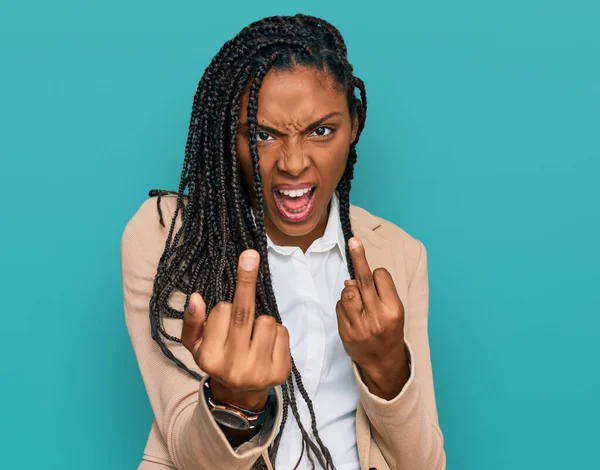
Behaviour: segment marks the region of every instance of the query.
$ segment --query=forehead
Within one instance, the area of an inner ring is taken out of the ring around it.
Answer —
[[[283,121],[290,119],[311,119],[317,114],[326,114],[333,111],[347,112],[347,101],[344,91],[340,85],[327,73],[312,67],[298,66],[288,70],[271,69],[265,76],[260,87],[258,97],[258,114],[260,119]],[[242,97],[242,113],[246,113],[249,96],[249,86]]]

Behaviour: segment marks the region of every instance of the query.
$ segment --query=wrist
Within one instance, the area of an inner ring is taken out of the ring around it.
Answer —
[[[210,383],[211,395],[216,399],[222,402],[228,403],[235,406],[252,411],[258,412],[264,409],[269,395],[269,389],[265,390],[254,391],[234,392],[229,389],[219,382],[211,378]]]
[[[221,429],[228,429],[232,430],[225,435],[234,440],[238,438],[250,438],[254,432],[262,431],[266,432],[272,427],[273,421],[276,411],[277,401],[274,390],[268,396],[265,406],[258,410],[253,411],[246,404],[238,405],[234,403],[222,401],[214,396],[212,392],[212,382],[210,376],[203,385],[204,395],[206,402],[211,414]],[[230,443],[234,442],[230,438]]]
[[[410,367],[406,356],[402,354],[401,358],[396,356],[396,362],[389,364],[357,364],[364,383],[371,393],[387,400],[390,400],[398,395],[410,378]]]

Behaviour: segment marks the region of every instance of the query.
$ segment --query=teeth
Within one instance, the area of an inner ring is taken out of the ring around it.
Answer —
[[[287,196],[292,197],[300,197],[308,193],[312,188],[303,188],[305,189],[289,190],[279,190],[279,192]]]

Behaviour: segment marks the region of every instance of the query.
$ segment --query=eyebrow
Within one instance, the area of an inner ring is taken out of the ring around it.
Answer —
[[[328,114],[309,124],[304,130],[305,132],[320,125],[328,119],[334,116],[343,116],[343,114],[339,112],[332,112]],[[282,133],[276,129],[269,126],[262,125],[257,123],[257,128],[266,131],[275,135],[282,135]],[[242,124],[245,126],[249,126],[247,121]]]

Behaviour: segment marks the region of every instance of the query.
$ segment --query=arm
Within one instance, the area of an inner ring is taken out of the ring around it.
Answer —
[[[141,206],[125,227],[121,240],[121,259],[125,320],[134,351],[157,424],[175,467],[181,470],[225,469],[248,470],[274,439],[277,426],[272,427],[268,434],[259,434],[236,449],[232,448],[224,434],[213,419],[205,402],[201,387],[205,379],[199,382],[164,356],[158,345],[151,337],[149,321],[149,304],[159,259],[164,249],[169,227],[163,227],[159,224],[156,209],[156,198],[148,198]],[[189,352],[182,344],[164,340],[169,348],[189,369],[202,373]],[[182,320],[164,318],[165,330],[177,337],[181,331]],[[172,295],[170,305],[182,310],[186,295],[177,290]],[[278,413],[274,422],[278,422],[281,411],[281,400],[278,393]],[[163,207],[168,206],[162,199]]]
[[[408,298],[406,304],[405,346],[410,364],[410,375],[399,394],[390,400],[385,400],[372,393],[364,382],[356,365],[352,363],[358,384],[360,399],[371,425],[373,437],[389,465],[392,469],[429,470],[444,470],[446,466],[446,456],[443,446],[444,440],[438,421],[435,397],[427,327],[428,323],[428,302],[429,294],[426,250],[422,242],[418,241],[418,260],[408,287]]]

